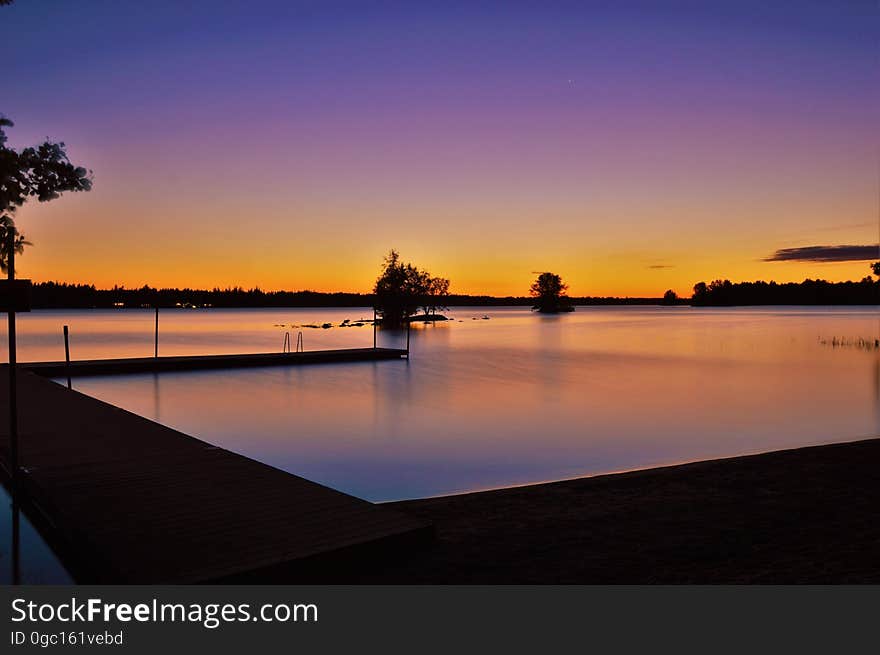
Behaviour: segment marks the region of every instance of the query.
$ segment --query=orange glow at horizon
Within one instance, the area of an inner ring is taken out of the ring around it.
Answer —
[[[426,212],[407,227],[404,208],[397,208],[398,221],[361,212],[362,220],[348,221],[344,214],[317,213],[305,237],[300,220],[286,222],[270,211],[240,224],[233,216],[211,222],[207,217],[217,208],[169,207],[154,213],[107,198],[98,185],[93,193],[69,196],[48,204],[25,206],[18,214],[19,227],[35,243],[18,259],[20,275],[35,279],[94,284],[100,288],[142,286],[192,288],[259,287],[266,290],[296,290],[369,292],[387,250],[397,248],[404,259],[452,281],[452,293],[500,296],[526,296],[535,271],[551,270],[562,274],[572,296],[660,297],[667,288],[688,297],[695,282],[717,279],[799,281],[804,279],[857,280],[870,273],[868,261],[830,263],[762,261],[777,248],[814,244],[869,243],[877,229],[868,222],[827,230],[822,212],[814,212],[812,229],[808,223],[809,207],[792,210],[790,220],[777,219],[772,230],[740,220],[734,237],[719,238],[720,229],[701,231],[702,212],[663,214],[639,221],[618,216],[591,222],[588,213],[558,211],[556,220],[535,221],[518,215],[504,228],[497,212],[480,221],[444,219],[441,211]],[[852,201],[846,215],[867,216],[872,210],[869,203]],[[481,239],[473,226],[496,236]],[[205,218],[188,221],[189,212]]]

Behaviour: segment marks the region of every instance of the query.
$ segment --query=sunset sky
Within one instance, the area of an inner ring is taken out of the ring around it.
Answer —
[[[870,245],[878,243],[879,13],[875,1],[761,2],[398,2],[27,2],[0,8],[1,112],[16,123],[8,135],[16,148],[46,137],[66,141],[71,159],[94,170],[94,191],[20,209],[17,225],[35,244],[19,262],[22,276],[99,284],[368,291],[387,249],[452,280],[452,292],[525,295],[536,270],[560,272],[574,295],[660,295],[667,287],[687,295],[695,281],[715,279],[858,279],[869,273],[867,261],[822,262],[825,251],[790,251],[769,262],[775,251],[813,246]]]

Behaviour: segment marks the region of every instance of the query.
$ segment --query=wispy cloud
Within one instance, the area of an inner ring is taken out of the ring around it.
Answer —
[[[647,268],[652,269],[665,269],[674,268],[674,266],[673,265],[661,264],[653,264],[648,266],[647,267]]]
[[[829,246],[821,245],[779,249],[770,256],[765,257],[763,261],[798,261],[831,262],[860,261],[880,259],[880,245],[843,245]]]

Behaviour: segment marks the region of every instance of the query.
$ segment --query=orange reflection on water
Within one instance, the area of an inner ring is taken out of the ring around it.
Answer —
[[[522,308],[456,308],[448,313],[457,320],[412,330],[412,360],[369,363],[85,379],[74,381],[79,389],[216,444],[362,497],[377,500],[434,495],[872,436],[878,432],[878,351],[824,346],[820,340],[834,336],[871,337],[879,332],[875,309],[781,308],[704,309],[644,307],[592,307],[559,317],[539,317]],[[183,311],[166,319],[162,350],[167,353],[280,350],[284,329],[276,326],[356,319],[365,309]],[[68,321],[78,339],[93,333],[73,350],[95,356],[150,355],[152,332],[148,313],[34,313],[21,323],[23,350],[33,359],[57,353],[61,322]],[[372,328],[304,329],[306,349],[371,345]],[[403,334],[382,332],[379,345],[400,343]]]

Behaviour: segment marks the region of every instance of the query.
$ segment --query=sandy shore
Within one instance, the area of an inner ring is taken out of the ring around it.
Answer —
[[[437,532],[436,544],[357,581],[388,583],[880,583],[880,438],[862,441],[784,451],[494,491],[395,503],[390,505],[434,522]]]

